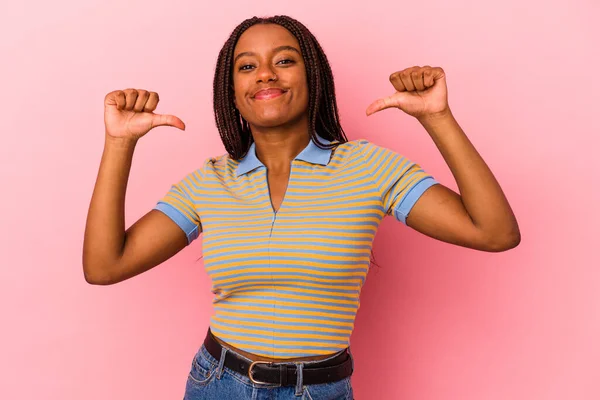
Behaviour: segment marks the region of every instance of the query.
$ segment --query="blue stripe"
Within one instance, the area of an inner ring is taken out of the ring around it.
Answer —
[[[356,285],[356,283],[340,282],[322,282],[311,280],[298,278],[294,280],[300,283],[309,283],[315,285],[308,287],[312,289],[319,287],[323,285],[333,286],[337,285],[342,286],[349,286]],[[224,285],[232,285],[242,283],[261,283],[261,284],[265,283],[265,279],[245,279],[243,280],[237,280],[230,282],[224,283]],[[278,280],[273,280],[268,283],[276,284]],[[332,290],[334,289],[328,288],[326,290]]]
[[[267,317],[291,318],[304,319],[318,320],[325,321],[332,321],[346,323],[352,322],[355,318],[344,318],[329,316],[302,315],[292,315],[288,313],[270,312],[259,311],[253,310],[245,310],[243,309],[237,310],[220,308],[218,302],[214,308],[220,311],[233,312],[237,314],[256,315]],[[217,310],[217,315],[220,316],[219,312]],[[265,322],[264,318],[260,320]]]
[[[293,249],[281,249],[272,247],[272,250],[279,252],[303,252],[327,255],[346,254],[342,252],[331,252],[323,250],[309,249],[301,249],[300,246],[305,246],[314,245],[314,242],[307,241],[303,243],[300,238],[297,243],[289,243],[284,241],[272,240],[272,244],[278,244],[292,246],[297,246]],[[261,249],[256,249],[257,243],[228,243],[219,245],[215,244],[211,245],[210,250],[212,251],[224,249],[230,249],[231,247],[235,247],[235,252],[239,252],[239,249],[243,249],[244,252],[249,252],[264,251]],[[350,244],[328,243],[319,243],[320,245],[338,249],[343,249],[370,250],[372,246],[367,244],[361,245]],[[281,237],[279,234],[278,239]]]
[[[183,231],[186,235],[187,240],[189,244],[199,236],[199,226],[192,221],[180,211],[171,205],[167,203],[163,202],[159,202],[154,208],[155,209],[161,211],[174,221]]]
[[[304,261],[318,263],[322,263],[326,265],[342,265],[355,264],[359,265],[365,262],[358,259],[364,256],[354,256],[357,258],[353,260],[321,260],[317,258],[308,257],[274,256],[271,258],[280,261],[291,261],[288,263],[278,263],[271,260],[270,261],[264,257],[248,257],[241,255],[244,253],[240,253],[239,257],[221,260],[213,260],[222,255],[236,255],[230,252],[225,254],[205,255],[204,257],[207,262],[210,258],[210,265],[214,267],[225,264],[234,264],[234,268],[242,262],[253,261],[263,261],[272,267],[288,267],[295,266],[292,261]],[[299,263],[297,267],[303,267]]]
[[[258,330],[263,329],[267,329],[271,332],[277,333],[292,334],[296,334],[303,335],[301,334],[313,333],[305,330],[289,329],[273,328],[269,328],[258,326],[252,326],[236,323],[231,323],[220,321],[214,320],[214,323],[229,327],[240,328],[254,329]],[[319,335],[328,336],[337,336],[344,335],[344,333],[336,332],[319,331]],[[322,325],[319,327],[326,327],[328,326]],[[244,322],[249,322],[248,320]],[[331,328],[331,326],[328,327]]]
[[[266,339],[273,340],[274,338],[272,334],[259,334],[243,332],[235,332],[235,335],[242,336],[249,338]],[[339,339],[321,339],[320,337],[319,342],[335,344],[342,344],[347,342],[347,340]],[[316,340],[311,338],[293,338],[294,341],[301,342],[310,342]],[[210,329],[216,333],[229,333],[228,331],[224,331],[217,327],[215,327]],[[254,343],[259,344],[263,346],[268,345],[261,342],[253,342],[249,340],[247,341],[239,341],[248,344]],[[290,341],[290,338],[281,337],[274,339]],[[239,340],[237,339],[228,339],[231,340]]]
[[[359,290],[345,289],[335,289],[329,288],[325,289],[321,288],[322,289],[310,287],[309,289],[314,290],[326,290],[332,293],[337,293],[341,295],[343,294],[347,294],[347,296],[340,296],[340,298],[344,298],[348,299],[353,300],[357,299],[360,291]],[[252,289],[262,289],[273,286],[271,282],[266,284],[261,281],[261,282],[246,284],[248,285],[235,285],[234,290],[238,292],[243,289],[247,288]],[[298,288],[307,289],[306,285],[283,284],[278,287],[294,288]],[[262,286],[254,286],[258,284],[262,284]],[[277,289],[278,291],[281,289]]]
[[[229,299],[242,300],[256,300],[279,301],[284,301],[292,303],[306,304],[311,305],[322,305],[329,306],[333,307],[346,308],[354,313],[358,307],[354,305],[346,305],[333,302],[322,301],[312,300],[305,300],[286,298],[282,298],[279,296],[241,296],[236,295],[228,298]],[[249,301],[245,304],[254,304],[259,305],[259,303],[254,303]],[[335,311],[327,309],[330,311],[335,312]],[[339,312],[345,312],[344,310]],[[317,297],[321,296],[314,296]]]

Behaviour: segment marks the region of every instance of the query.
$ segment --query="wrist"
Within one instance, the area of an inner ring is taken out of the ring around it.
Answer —
[[[417,117],[418,121],[425,127],[434,125],[445,124],[454,120],[454,116],[449,108],[440,112],[428,114],[421,116]]]
[[[444,110],[437,112],[425,114],[416,118],[420,121],[432,121],[445,119],[452,118],[453,116],[451,110],[448,108],[444,109]]]
[[[131,149],[135,147],[139,138],[132,138],[116,137],[112,136],[105,132],[105,146],[108,146],[116,148],[125,149]]]

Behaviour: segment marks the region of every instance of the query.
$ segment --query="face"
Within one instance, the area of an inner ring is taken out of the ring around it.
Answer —
[[[262,127],[274,127],[297,122],[304,118],[308,119],[308,90],[305,66],[298,41],[288,30],[276,24],[259,24],[251,27],[244,32],[239,39],[234,50],[233,79],[236,106],[242,116],[251,126]]]

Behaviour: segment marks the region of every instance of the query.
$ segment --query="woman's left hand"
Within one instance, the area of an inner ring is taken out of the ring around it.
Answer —
[[[430,116],[442,115],[449,112],[445,74],[442,68],[429,66],[419,67],[416,66],[393,73],[390,77],[390,81],[397,91],[395,94],[378,100],[372,103],[366,110],[367,116],[384,109],[393,107],[398,108],[410,115],[419,119]]]

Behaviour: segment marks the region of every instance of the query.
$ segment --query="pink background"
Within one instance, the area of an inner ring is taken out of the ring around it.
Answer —
[[[500,254],[478,252],[435,241],[386,218],[373,247],[379,267],[371,268],[351,342],[357,365],[353,381],[356,399],[536,399],[600,399],[600,320],[598,236],[600,195],[598,154],[600,109],[598,2],[588,0],[575,2],[504,0],[495,4],[464,0],[416,2],[374,1],[352,6],[346,1],[304,1],[284,6],[282,1],[205,3],[194,1],[62,1],[5,3],[0,8],[1,127],[0,300],[2,323],[0,333],[0,399],[181,399],[191,361],[206,332],[211,310],[210,283],[202,267],[200,240],[166,263],[129,281],[110,287],[89,286],[82,277],[81,254],[85,220],[103,146],[103,97],[109,91],[131,87],[155,90],[162,96],[157,112],[174,113],[187,124],[186,132],[161,126],[141,140],[135,155],[126,204],[128,226],[149,210],[171,185],[198,166],[204,158],[224,152],[212,115],[212,78],[218,51],[234,26],[251,15],[288,14],[307,24],[323,45],[334,70],[343,125],[351,139],[364,138],[397,151],[421,164],[445,185],[457,189],[451,174],[427,133],[412,118],[392,109],[366,118],[365,109],[375,99],[393,93],[388,75],[414,65],[442,66],[447,74],[450,104],[457,119],[498,178],[518,218],[523,238],[519,248]]]

